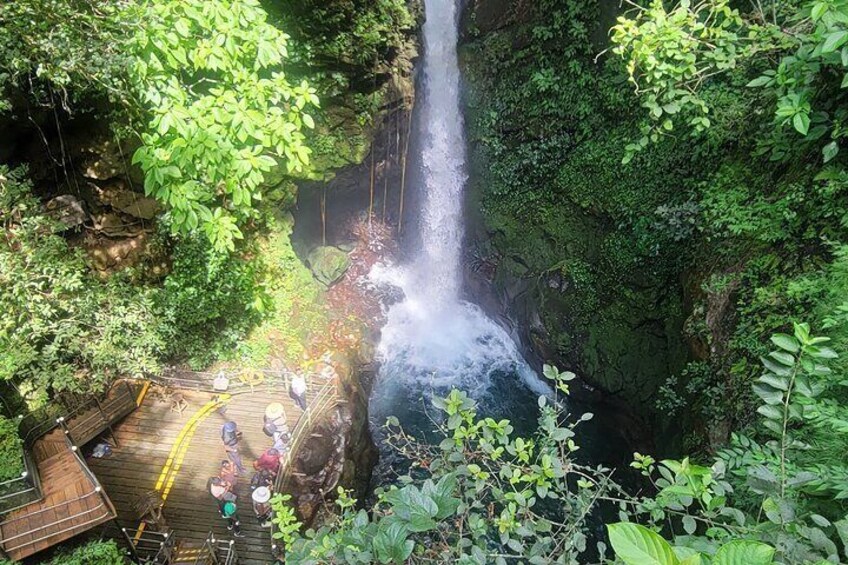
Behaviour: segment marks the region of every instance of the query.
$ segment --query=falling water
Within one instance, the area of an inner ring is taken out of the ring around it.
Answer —
[[[467,179],[465,142],[460,104],[460,76],[457,57],[457,0],[425,0],[427,20],[423,30],[425,47],[421,128],[421,190],[424,200],[419,226],[420,248],[410,264],[375,269],[371,276],[376,282],[401,288],[404,299],[389,309],[378,350],[381,366],[371,404],[371,411],[376,423],[391,415],[404,415],[428,393],[444,393],[452,387],[460,388],[479,398],[502,396],[491,390],[495,381],[506,384],[505,396],[513,395],[519,381],[528,395],[546,392],[545,386],[521,356],[509,334],[486,316],[480,308],[460,299],[463,189]]]

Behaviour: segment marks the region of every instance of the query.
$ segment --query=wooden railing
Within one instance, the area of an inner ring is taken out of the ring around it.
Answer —
[[[305,441],[311,437],[313,426],[323,420],[325,416],[338,406],[342,400],[338,390],[339,384],[336,379],[332,379],[323,385],[314,399],[309,402],[306,409],[299,418],[292,432],[292,436],[287,450],[281,459],[281,465],[275,481],[273,490],[276,494],[285,492],[289,485],[294,472],[294,464],[299,450]],[[276,556],[279,552],[279,546],[274,536],[277,531],[276,524],[271,524],[272,554]]]

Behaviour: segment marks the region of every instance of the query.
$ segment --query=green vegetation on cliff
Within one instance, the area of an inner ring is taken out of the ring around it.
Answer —
[[[345,2],[322,2],[319,9],[273,4],[270,17],[257,0],[131,2],[120,0],[20,0],[0,5],[0,60],[2,125],[10,135],[31,136],[36,147],[7,145],[0,154],[9,164],[0,165],[0,216],[6,236],[0,243],[0,300],[5,314],[0,327],[0,378],[11,382],[24,397],[36,403],[61,390],[100,390],[116,377],[157,373],[165,362],[187,362],[198,369],[220,360],[263,365],[273,356],[296,365],[326,324],[320,288],[294,254],[289,239],[293,222],[284,211],[294,204],[297,179],[325,177],[335,167],[363,159],[388,81],[401,81],[413,54],[415,19],[404,1],[388,0],[351,7]],[[118,197],[137,203],[143,192],[160,203],[158,217],[115,204]],[[89,124],[101,136],[92,148],[70,137],[77,123]],[[60,194],[58,213],[44,202]],[[108,267],[91,269],[105,255]],[[56,156],[46,162],[39,157],[44,150]]]
[[[495,279],[508,288],[523,280],[541,304],[543,350],[569,362],[588,380],[629,400],[641,414],[662,414],[659,426],[672,414],[689,420],[691,446],[718,445],[752,420],[750,382],[758,376],[767,336],[790,320],[811,317],[830,328],[837,343],[844,341],[844,256],[846,196],[840,142],[842,5],[827,3],[765,2],[746,6],[716,2],[660,4],[628,14],[609,32],[616,44],[591,39],[607,35],[596,22],[610,20],[600,3],[548,0],[531,8],[511,4],[493,20],[487,2],[473,3],[466,20],[469,33],[464,53],[470,77],[472,138],[479,170],[490,170],[478,184],[492,260],[499,264]]]

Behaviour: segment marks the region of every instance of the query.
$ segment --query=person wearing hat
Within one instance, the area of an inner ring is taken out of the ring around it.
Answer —
[[[242,433],[238,431],[236,422],[228,421],[223,425],[221,437],[228,459],[233,463],[240,474],[244,474],[246,470],[243,465],[239,452],[239,443]]]
[[[222,507],[222,515],[227,521],[227,529],[233,531],[233,535],[236,537],[244,537],[245,534],[240,530],[240,520],[236,503],[231,501],[226,501]]]
[[[261,527],[266,527],[270,526],[270,521],[272,512],[272,508],[270,504],[271,492],[269,488],[264,486],[261,486],[254,490],[252,494],[253,508]]]
[[[286,417],[284,408],[281,403],[271,403],[266,408],[263,420],[263,432],[274,439],[274,448],[281,452],[285,450],[291,435],[286,422]]]

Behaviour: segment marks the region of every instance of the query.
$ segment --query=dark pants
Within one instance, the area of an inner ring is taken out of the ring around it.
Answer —
[[[241,533],[240,524],[240,520],[238,514],[233,515],[233,516],[226,518],[228,529],[230,529],[236,534]]]
[[[304,411],[306,410],[307,406],[305,395],[297,395],[294,391],[290,390],[289,395],[300,408]]]
[[[228,449],[227,454],[228,459],[235,465],[239,473],[244,474],[246,470],[243,465],[242,460],[239,453],[237,449],[233,450],[232,451]]]

